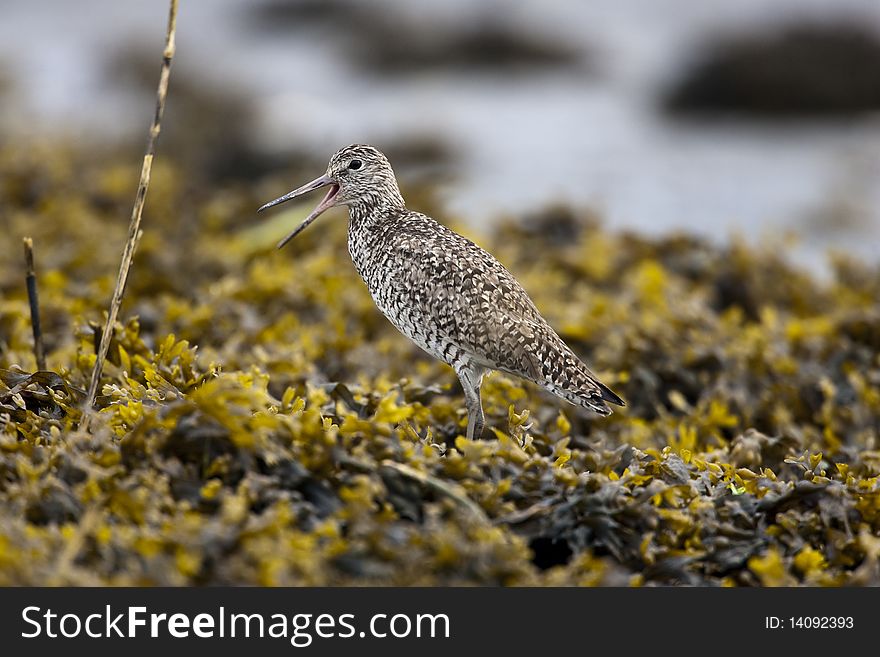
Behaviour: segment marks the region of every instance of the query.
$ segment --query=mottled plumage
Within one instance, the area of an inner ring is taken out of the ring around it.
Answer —
[[[623,405],[623,401],[597,379],[546,322],[520,284],[498,260],[472,242],[423,214],[407,210],[388,159],[378,150],[368,145],[351,145],[334,154],[324,176],[264,206],[261,210],[323,186],[331,187],[326,197],[306,221],[278,246],[284,244],[328,208],[342,203],[349,207],[348,249],[355,267],[364,280],[379,310],[404,334],[425,351],[449,364],[457,372],[463,388],[469,417],[468,438],[480,437],[484,425],[479,386],[486,371],[498,370],[527,379],[570,402],[606,416],[612,412],[606,402]]]

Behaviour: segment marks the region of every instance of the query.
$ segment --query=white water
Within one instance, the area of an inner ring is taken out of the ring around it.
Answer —
[[[337,36],[324,32],[266,37],[243,25],[244,0],[181,0],[176,65],[222,85],[246,90],[260,112],[253,139],[270,151],[298,140],[324,154],[354,140],[381,143],[395,135],[438,135],[451,141],[462,157],[454,181],[442,189],[448,212],[478,224],[502,213],[532,209],[553,199],[599,208],[609,225],[657,232],[680,228],[721,239],[735,233],[756,239],[794,230],[805,236],[791,256],[815,265],[830,247],[876,261],[880,252],[880,119],[784,128],[737,124],[675,124],[656,113],[656,93],[700,43],[722,30],[762,27],[798,14],[817,18],[856,16],[880,29],[880,3],[876,0],[594,0],[581,2],[558,0],[408,2],[369,0],[378,10],[389,5],[427,20],[466,21],[492,14],[536,31],[561,38],[593,54],[599,75],[568,73],[506,77],[437,75],[383,79],[361,77],[345,60]],[[0,1],[0,58],[13,69],[29,112],[4,119],[19,130],[41,131],[60,122],[81,126],[84,134],[118,135],[134,130],[130,100],[104,88],[100,69],[119,46],[130,41],[160,48],[168,4],[162,0],[43,0],[30,2]],[[809,218],[827,216],[829,206],[850,219],[818,230]]]

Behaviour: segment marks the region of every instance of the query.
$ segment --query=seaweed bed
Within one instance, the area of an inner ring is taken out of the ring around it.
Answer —
[[[71,147],[5,144],[0,153],[1,260],[0,270],[0,584],[205,585],[209,584],[596,585],[879,585],[880,270],[837,257],[831,280],[821,283],[783,263],[775,248],[719,247],[685,236],[653,239],[605,230],[589,215],[556,208],[499,224],[480,240],[519,277],[549,320],[629,406],[598,420],[517,380],[496,374],[483,387],[490,436],[472,443],[462,437],[465,419],[458,383],[450,369],[422,354],[380,317],[347,257],[343,216],[328,216],[280,253],[272,245],[299,217],[299,207],[265,220],[253,209],[297,181],[289,175],[214,188],[158,160],[141,242],[104,376],[97,412],[87,431],[77,430],[79,399],[94,361],[96,332],[113,284],[135,183],[130,159],[96,158]],[[26,234],[34,236],[49,370],[35,373],[20,240]],[[410,189],[413,206],[435,212],[428,192]]]

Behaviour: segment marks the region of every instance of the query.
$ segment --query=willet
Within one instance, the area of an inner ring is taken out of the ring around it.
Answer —
[[[378,149],[367,145],[351,145],[332,155],[325,175],[259,208],[259,212],[322,187],[329,188],[323,200],[307,218],[277,245],[281,248],[331,206],[346,205],[349,210],[348,250],[376,305],[395,327],[425,351],[450,365],[458,374],[464,393],[468,415],[467,438],[481,437],[484,424],[480,387],[485,372],[496,369],[532,381],[567,401],[605,416],[612,413],[607,402],[624,406],[624,401],[597,379],[540,314],[525,290],[499,261],[477,245],[425,215],[407,209],[389,161]]]

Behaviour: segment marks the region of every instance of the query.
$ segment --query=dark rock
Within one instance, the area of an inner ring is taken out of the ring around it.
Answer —
[[[664,100],[665,107],[674,114],[730,114],[766,118],[807,117],[842,117],[880,110],[880,38],[862,26],[851,24],[823,25],[807,23],[793,25],[780,31],[758,35],[733,36],[714,45],[671,87]]]

